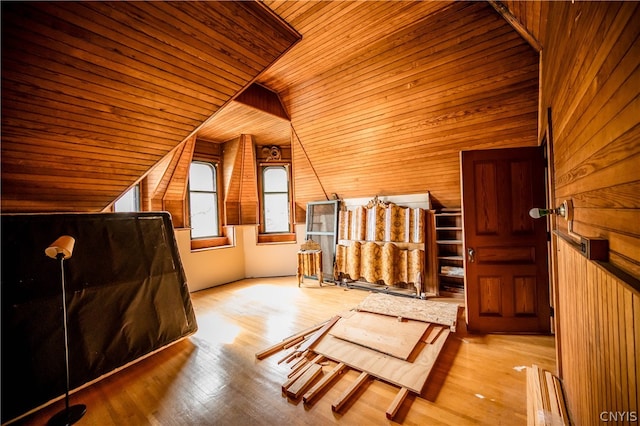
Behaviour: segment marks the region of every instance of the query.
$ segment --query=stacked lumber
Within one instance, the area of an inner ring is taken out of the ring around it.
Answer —
[[[291,371],[282,386],[282,394],[293,401],[301,398],[305,404],[309,404],[348,369],[360,372],[360,376],[349,386],[331,406],[333,411],[339,411],[351,399],[356,397],[358,389],[372,379],[378,379],[399,387],[399,391],[386,412],[387,419],[393,419],[410,392],[420,394],[449,335],[455,327],[459,306],[421,300],[414,304],[408,299],[399,303],[395,297],[387,298],[374,293],[354,310],[344,312],[292,336],[256,354],[256,358],[262,359],[280,351],[289,350],[277,363],[291,363]]]
[[[528,426],[561,426],[570,425],[570,423],[562,389],[561,383],[558,377],[534,364],[527,368],[527,422]]]

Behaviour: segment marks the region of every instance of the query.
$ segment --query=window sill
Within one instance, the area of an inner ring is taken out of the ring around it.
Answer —
[[[191,251],[199,251],[205,249],[220,248],[233,247],[228,237],[222,236],[224,237],[216,237],[199,239],[191,240]]]
[[[289,243],[296,243],[296,233],[281,233],[279,234],[258,234],[258,238],[257,243],[260,244],[266,244]]]

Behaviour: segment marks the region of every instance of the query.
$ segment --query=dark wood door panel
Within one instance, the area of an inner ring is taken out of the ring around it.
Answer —
[[[545,205],[544,175],[544,161],[541,149],[537,147],[527,147],[463,152],[461,156],[462,168],[464,236],[467,255],[465,261],[465,275],[468,329],[489,332],[548,332],[550,327],[547,258],[546,222],[533,220],[527,213],[531,208]]]
[[[511,263],[520,264],[535,264],[536,260],[535,251],[535,246],[528,245],[519,247],[507,246],[494,246],[478,247],[476,250],[476,261],[479,265],[486,264],[507,264]]]

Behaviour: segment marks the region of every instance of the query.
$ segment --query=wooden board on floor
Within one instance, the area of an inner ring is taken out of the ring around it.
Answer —
[[[396,318],[389,316],[365,312],[357,312],[349,318],[341,318],[328,332],[335,337],[402,359],[406,361],[430,325],[428,323],[412,320],[404,320],[400,321]]]
[[[420,394],[443,347],[450,333],[450,329],[444,328],[431,345],[420,340],[416,348],[417,354],[411,363],[407,361],[383,354],[375,350],[364,347],[335,337],[327,333],[315,346],[313,351],[337,362],[341,362],[354,369],[364,372],[400,387],[405,387],[413,392]]]
[[[363,311],[421,321],[449,326],[453,332],[456,326],[459,307],[457,303],[431,301],[431,300],[414,299],[406,298],[380,293],[372,293],[363,300],[356,308],[359,311]]]

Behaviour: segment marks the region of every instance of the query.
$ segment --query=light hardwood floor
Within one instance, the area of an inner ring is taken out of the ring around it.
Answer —
[[[511,425],[526,425],[525,371],[521,368],[535,363],[551,371],[555,369],[554,338],[549,336],[487,335],[468,335],[461,318],[457,332],[451,335],[421,396],[410,395],[404,403],[394,421],[387,420],[384,413],[399,389],[378,380],[370,381],[338,414],[331,411],[331,403],[359,376],[358,372],[350,370],[338,377],[329,388],[309,406],[285,398],[280,390],[290,371],[290,364],[278,364],[282,352],[258,361],[255,353],[301,330],[325,320],[337,313],[352,308],[368,295],[367,291],[331,286],[318,287],[316,281],[308,280],[298,289],[295,277],[262,279],[249,279],[194,293],[192,298],[199,326],[196,334],[161,351],[72,395],[70,402],[87,404],[87,414],[77,425],[320,425],[329,424],[364,425],[402,424],[409,425],[462,425],[466,424]],[[18,422],[27,425],[42,425],[55,413],[64,407],[64,401],[59,401]]]

